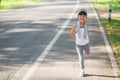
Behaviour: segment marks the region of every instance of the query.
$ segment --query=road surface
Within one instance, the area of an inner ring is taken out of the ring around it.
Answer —
[[[100,25],[97,14],[91,5],[88,0],[48,0],[45,2],[39,3],[28,6],[23,7],[21,8],[8,10],[0,13],[0,80],[117,80],[118,76],[116,74],[115,69],[116,65],[112,65],[115,63],[113,57],[113,62],[110,57],[110,53],[108,50],[109,45],[106,46],[106,43],[104,35],[100,26]],[[88,14],[88,19],[87,21],[90,40],[90,44],[91,54],[90,56],[85,56],[85,77],[83,78],[82,79],[79,75],[80,69],[79,67],[78,56],[75,50],[75,44],[73,40],[71,39],[70,34],[70,29],[73,24],[77,21],[77,14],[79,10],[83,8],[87,10]]]

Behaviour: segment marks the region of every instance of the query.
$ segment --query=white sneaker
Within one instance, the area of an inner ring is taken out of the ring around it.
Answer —
[[[80,74],[79,75],[80,77],[84,77],[84,70],[81,70]]]

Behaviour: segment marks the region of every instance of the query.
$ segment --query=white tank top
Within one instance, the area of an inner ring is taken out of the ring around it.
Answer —
[[[78,31],[76,33],[76,44],[81,45],[87,45],[85,44],[89,43],[89,39],[88,34],[85,40],[84,35],[85,31],[84,33],[85,29],[84,31],[85,28],[80,28],[80,36],[79,38]]]

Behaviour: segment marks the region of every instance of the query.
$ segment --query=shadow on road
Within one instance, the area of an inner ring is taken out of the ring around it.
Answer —
[[[115,76],[105,75],[93,74],[85,74],[85,77],[95,76],[98,77],[102,77],[115,78],[120,78],[120,76]]]

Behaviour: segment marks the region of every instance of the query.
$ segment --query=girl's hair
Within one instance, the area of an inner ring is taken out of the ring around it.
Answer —
[[[82,10],[78,13],[78,17],[80,15],[86,15],[87,17],[87,11],[85,9],[80,9]]]

